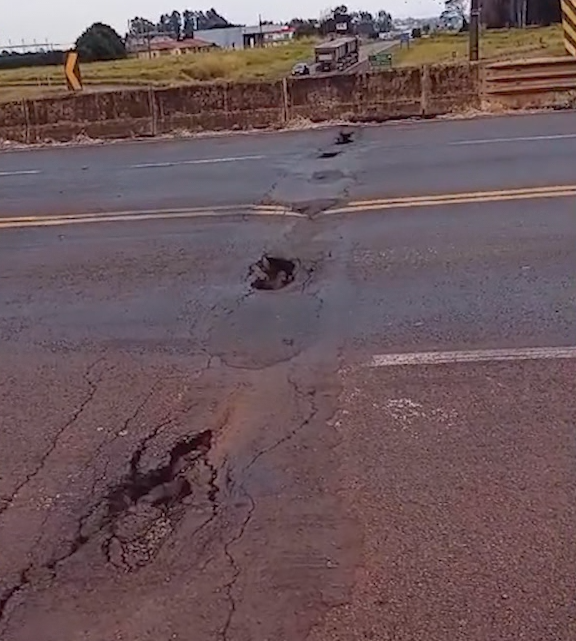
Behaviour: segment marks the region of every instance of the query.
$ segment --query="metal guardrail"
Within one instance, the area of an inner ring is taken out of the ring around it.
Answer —
[[[553,58],[501,62],[489,64],[485,67],[484,86],[484,94],[487,99],[496,99],[504,102],[531,101],[538,102],[555,96],[576,93],[576,58],[570,57]]]

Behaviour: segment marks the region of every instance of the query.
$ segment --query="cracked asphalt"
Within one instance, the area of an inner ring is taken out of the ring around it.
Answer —
[[[568,346],[576,345],[574,197],[463,204],[329,216],[325,207],[348,199],[562,184],[572,175],[565,162],[574,145],[570,113],[502,119],[430,123],[359,129],[350,145],[335,145],[337,130],[86,148],[36,150],[0,155],[0,170],[43,172],[1,177],[2,217],[110,210],[118,200],[124,209],[207,206],[237,202],[286,203],[306,216],[230,216],[2,229],[0,247],[0,637],[4,641],[191,641],[399,641],[570,640],[576,635],[575,466],[573,360],[456,363],[393,368],[366,367],[372,356],[386,353]],[[270,292],[252,289],[253,266],[266,254],[296,261],[295,281]],[[282,158],[204,164],[176,164],[204,158],[274,155]],[[148,161],[163,165],[136,179],[120,166]],[[59,170],[85,167],[79,184]],[[510,142],[478,143],[489,135]]]

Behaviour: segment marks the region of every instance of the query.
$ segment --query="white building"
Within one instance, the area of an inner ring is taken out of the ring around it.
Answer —
[[[268,46],[285,42],[292,40],[294,36],[294,29],[285,25],[258,25],[254,26],[249,26],[222,28],[203,30],[199,30],[194,33],[194,37],[205,42],[210,42],[222,48],[231,49],[242,49]]]

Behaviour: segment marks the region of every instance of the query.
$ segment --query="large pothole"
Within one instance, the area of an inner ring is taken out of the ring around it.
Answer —
[[[108,507],[110,516],[114,517],[124,512],[132,506],[144,500],[154,506],[176,504],[192,492],[190,484],[184,473],[187,467],[192,464],[198,459],[206,456],[211,446],[212,432],[208,430],[192,437],[181,440],[171,449],[168,462],[160,467],[144,472],[140,471],[140,460],[143,452],[139,449],[132,458],[130,465],[130,474],[120,485],[113,489],[108,498],[109,503]]]
[[[250,271],[251,281],[251,285],[254,289],[264,291],[272,291],[279,290],[287,286],[294,281],[296,274],[297,263],[293,260],[272,256],[265,254],[260,260],[251,267]]]
[[[352,132],[340,131],[335,144],[338,145],[344,145],[351,144],[353,141],[353,136],[354,132]]]

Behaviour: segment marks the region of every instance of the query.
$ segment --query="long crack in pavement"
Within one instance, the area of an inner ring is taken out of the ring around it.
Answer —
[[[48,505],[35,540],[19,570],[15,561],[12,581],[3,591],[0,601],[1,631],[16,634],[16,613],[34,627],[35,599],[28,599],[28,591],[48,603],[66,591],[70,577],[82,577],[103,600],[107,581],[119,581],[126,586],[146,586],[145,572],[169,572],[172,556],[181,546],[190,553],[186,561],[187,572],[214,573],[210,602],[226,604],[213,619],[220,619],[213,632],[223,641],[235,639],[246,597],[241,585],[248,570],[243,550],[254,543],[246,537],[260,511],[266,520],[270,507],[259,477],[270,473],[271,460],[285,447],[320,438],[311,427],[328,406],[335,405],[336,391],[322,392],[322,402],[314,379],[300,372],[307,369],[307,352],[317,338],[310,320],[319,326],[326,304],[321,285],[333,256],[328,241],[319,241],[321,225],[318,215],[346,195],[349,178],[335,169],[336,180],[322,178],[313,163],[327,163],[326,178],[332,162],[345,162],[340,150],[327,149],[323,159],[309,158],[307,195],[320,188],[319,195],[289,204],[308,217],[289,222],[281,234],[270,236],[252,256],[272,284],[254,287],[243,278],[226,290],[226,278],[205,268],[209,258],[203,258],[201,271],[195,270],[192,252],[188,267],[194,278],[190,286],[184,278],[187,272],[183,250],[177,251],[177,292],[182,301],[172,326],[149,324],[146,304],[129,336],[107,336],[81,337],[75,347],[74,338],[66,337],[66,350],[79,350],[86,345],[104,347],[106,355],[93,362],[82,375],[88,391],[69,419],[54,434],[39,463],[20,482],[10,496],[0,498],[0,515],[5,515],[23,488],[46,470],[64,435],[78,422],[98,394],[105,372],[95,377],[92,372],[106,359],[108,369],[121,352],[153,355],[156,360],[167,363],[188,357],[187,344],[202,363],[194,372],[179,378],[185,390],[191,381],[222,379],[221,389],[205,391],[198,382],[199,408],[195,396],[178,418],[170,409],[156,417],[154,411],[162,399],[159,375],[144,374],[145,366],[135,375],[119,366],[117,375],[126,370],[126,401],[133,397],[140,375],[151,379],[140,399],[105,439],[95,438],[86,464],[91,479],[70,489],[84,495],[87,504],[63,513],[70,522],[70,535],[54,540],[54,524],[43,542],[44,528],[54,513]],[[128,309],[134,283],[138,283],[137,263],[145,258],[137,251],[137,258],[118,253],[118,267],[112,258],[107,261],[114,273],[114,291],[98,302],[105,308],[125,296],[121,304]],[[302,177],[286,168],[269,191],[268,201],[291,189]],[[155,258],[148,263],[160,266],[166,288],[170,288],[170,263],[157,246]],[[75,273],[74,285],[82,293],[82,270],[73,271],[71,262],[54,270],[61,275]],[[87,271],[91,287],[98,287],[106,275],[94,265]],[[57,288],[58,278],[47,278],[42,270],[43,284],[33,296],[45,296],[44,289]],[[234,392],[244,387],[251,402],[243,409]],[[261,413],[273,409],[276,426],[269,430]],[[45,348],[57,345],[57,335],[34,343]],[[198,409],[216,418],[202,427]],[[209,276],[217,282],[218,299],[207,284]],[[148,266],[143,286],[148,284],[154,270]],[[163,352],[170,341],[184,347]],[[262,384],[278,398],[270,403]],[[60,598],[58,612],[66,610],[66,597]],[[289,478],[288,487],[295,492],[299,482]],[[245,336],[248,327],[250,337],[239,346],[236,338]],[[337,365],[324,368],[332,380]],[[331,601],[322,597],[315,598],[322,608]],[[45,545],[46,559],[33,550]],[[198,307],[194,301],[201,295],[208,300]],[[292,322],[293,310],[300,308],[301,316]],[[332,146],[349,144],[346,135]],[[218,268],[217,252],[211,264]],[[146,422],[145,431],[132,440]],[[335,341],[328,350],[340,349]],[[223,406],[221,420],[215,417]],[[309,580],[319,582],[321,574]]]
[[[53,453],[57,447],[60,439],[63,435],[78,419],[92,400],[96,394],[98,385],[102,381],[102,376],[93,381],[90,376],[94,368],[104,360],[102,357],[89,366],[84,376],[84,380],[89,388],[86,397],[72,414],[70,418],[56,433],[48,447],[33,470],[25,476],[23,480],[17,485],[10,496],[3,499],[3,504],[0,508],[0,515],[10,507],[20,491],[40,473],[46,462]]]

